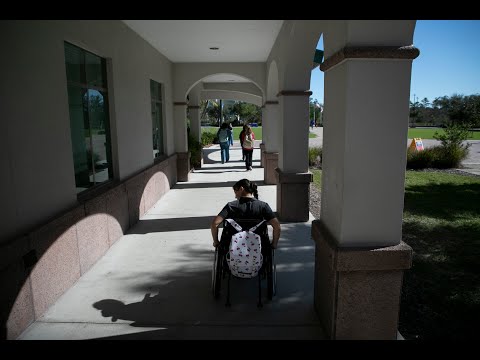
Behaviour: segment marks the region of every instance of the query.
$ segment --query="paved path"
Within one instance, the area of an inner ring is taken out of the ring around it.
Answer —
[[[266,286],[263,291],[265,301],[262,309],[257,308],[258,282],[254,279],[231,279],[231,308],[225,307],[225,290],[219,300],[214,299],[211,290],[211,272],[214,256],[209,224],[227,202],[234,199],[232,184],[245,177],[259,183],[259,197],[276,210],[276,186],[263,184],[263,168],[259,168],[260,150],[256,148],[253,155],[253,171],[246,172],[239,145],[231,149],[231,161],[221,165],[219,146],[215,145],[205,151],[205,167],[192,173],[189,182],[178,183],[166,194],[121,238],[115,242],[101,259],[88,271],[40,318],[18,338],[23,340],[36,339],[142,339],[169,340],[173,339],[220,340],[232,339],[275,340],[299,339],[316,340],[326,339],[313,306],[314,263],[315,259],[314,243],[311,237],[311,215],[309,221],[302,223],[282,223],[282,234],[275,254],[278,280],[277,294],[272,301],[266,301]],[[160,355],[164,345],[157,345]],[[216,354],[212,344],[212,354]]]
[[[460,164],[464,167],[457,169],[458,170],[466,172],[477,175],[480,175],[480,140],[466,140],[471,146],[469,150],[469,156]],[[309,138],[309,146],[322,146],[323,142],[323,127],[315,127],[312,132],[314,132],[317,136],[317,138]],[[429,147],[440,144],[440,142],[436,140],[426,139],[422,140],[424,147]],[[413,139],[408,139],[406,145],[408,147]]]

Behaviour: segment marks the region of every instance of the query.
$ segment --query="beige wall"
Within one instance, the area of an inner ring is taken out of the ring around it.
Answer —
[[[174,88],[174,100],[179,102],[186,101],[186,97],[188,93],[199,81],[208,76],[218,74],[233,74],[242,76],[250,80],[265,94],[265,82],[266,78],[265,73],[265,63],[175,63],[173,68]]]
[[[64,41],[68,41],[100,56],[111,59],[111,83],[109,99],[113,102],[112,123],[112,141],[116,141],[118,178],[123,179],[153,164],[152,147],[149,79],[165,84],[165,107],[164,105],[166,149],[167,154],[173,154],[172,91],[172,64],[120,21],[95,21],[72,20],[68,21],[0,21],[0,41],[2,45],[0,95],[0,117],[3,138],[0,144],[0,167],[2,171],[0,178],[0,198],[2,202],[0,213],[0,241],[22,233],[23,229],[36,225],[75,203],[76,196],[73,163],[71,147],[64,53]]]

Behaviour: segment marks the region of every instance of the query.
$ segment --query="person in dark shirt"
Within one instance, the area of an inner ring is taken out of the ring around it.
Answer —
[[[247,179],[242,179],[233,186],[234,193],[237,200],[232,201],[227,203],[217,216],[213,220],[211,224],[211,230],[213,241],[213,246],[217,248],[220,244],[218,237],[218,227],[226,218],[239,219],[251,219],[266,220],[267,224],[271,225],[273,229],[273,238],[270,246],[274,249],[277,248],[281,230],[280,223],[271,209],[268,203],[258,200],[258,196],[257,185]]]

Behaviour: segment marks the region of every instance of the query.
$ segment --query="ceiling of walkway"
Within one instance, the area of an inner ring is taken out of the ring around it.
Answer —
[[[273,46],[284,20],[123,20],[123,22],[172,62],[265,62]],[[219,50],[210,50],[215,46]]]

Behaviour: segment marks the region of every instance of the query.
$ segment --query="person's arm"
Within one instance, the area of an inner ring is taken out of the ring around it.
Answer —
[[[211,231],[213,242],[213,246],[217,248],[220,243],[218,239],[218,226],[223,222],[224,218],[218,215],[213,219],[213,220],[211,224]]]
[[[273,249],[276,249],[278,245],[279,237],[280,239],[281,228],[280,223],[277,218],[272,218],[271,220],[267,222],[268,224],[272,226],[273,230],[273,237],[271,245]]]

